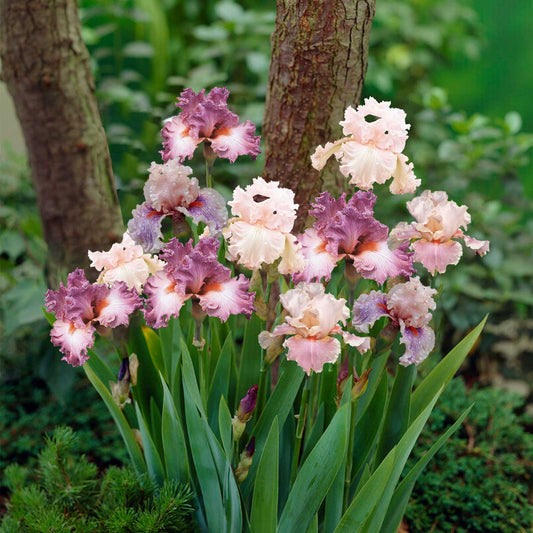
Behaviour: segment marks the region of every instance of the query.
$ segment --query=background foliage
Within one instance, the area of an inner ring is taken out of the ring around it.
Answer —
[[[493,0],[392,0],[379,2],[371,35],[370,58],[364,93],[405,108],[412,126],[406,151],[416,163],[415,171],[427,189],[444,190],[459,204],[467,204],[472,217],[472,236],[491,240],[491,253],[474,263],[464,256],[461,269],[450,268],[438,281],[445,288],[439,303],[443,352],[490,311],[491,319],[476,356],[470,359],[466,377],[488,383],[522,379],[521,391],[531,399],[532,365],[527,359],[533,350],[532,326],[533,228],[533,178],[528,156],[533,136],[522,131],[522,118],[513,109],[520,110],[532,131],[533,111],[523,98],[523,87],[533,87],[531,70],[519,62],[527,60],[509,45],[511,31],[516,43],[527,34],[528,7],[525,2],[501,14],[502,5]],[[84,37],[90,49],[104,125],[108,136],[121,203],[126,220],[139,199],[149,163],[160,146],[161,120],[175,113],[174,98],[185,87],[199,88],[225,84],[231,91],[230,108],[261,126],[270,52],[269,36],[275,21],[274,0],[206,0],[199,2],[136,0],[82,0],[80,7]],[[54,395],[64,399],[77,378],[47,341],[48,326],[41,316],[45,249],[27,167],[23,159],[11,152],[0,164],[0,185],[4,194],[0,212],[0,379],[17,379],[36,395],[44,395],[33,404],[44,403],[45,391],[27,376],[25,366],[45,379]],[[261,157],[255,162],[221,164],[219,190],[226,195],[237,182],[246,183],[261,172]],[[21,404],[16,410],[2,408],[4,432],[12,426],[17,436],[30,406]],[[382,207],[399,221],[409,216],[394,198]],[[2,383],[2,405],[11,405],[13,393]],[[204,172],[194,159],[190,164],[200,177]],[[39,436],[33,432],[26,448],[32,447]]]

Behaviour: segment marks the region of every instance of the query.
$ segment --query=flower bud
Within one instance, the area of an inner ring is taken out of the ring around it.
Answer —
[[[372,369],[365,370],[359,378],[355,375],[355,368],[354,370],[354,381],[355,383],[352,389],[351,394],[351,400],[355,400],[362,396],[365,391],[367,387],[370,373]]]
[[[258,386],[255,385],[251,388],[250,388],[244,398],[240,402],[238,410],[232,420],[233,436],[235,441],[239,441],[245,428],[246,423],[250,420],[256,407],[257,399]]]
[[[238,482],[241,483],[245,480],[248,474],[253,461],[253,456],[255,452],[255,437],[252,438],[240,456],[240,460],[237,467],[235,471],[235,476]]]
[[[137,384],[137,374],[139,366],[138,356],[134,353],[132,353],[129,358],[129,365],[130,381],[130,385],[132,386],[136,386]]]

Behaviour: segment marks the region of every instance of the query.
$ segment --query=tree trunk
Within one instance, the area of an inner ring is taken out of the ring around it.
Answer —
[[[71,270],[78,266],[85,268],[89,266],[87,251],[108,249],[113,242],[119,240],[124,230],[112,171],[108,145],[97,108],[88,52],[81,38],[81,29],[75,0],[0,0],[0,55],[3,78],[14,101],[17,114],[24,133],[43,226],[44,237],[48,245],[47,276],[49,285],[53,287]]]
[[[340,192],[344,187],[345,179],[331,161],[320,174],[311,167],[310,156],[318,145],[338,139],[341,135],[340,121],[347,106],[359,104],[367,63],[369,34],[375,10],[375,0],[278,0],[276,26],[272,38],[272,55],[263,129],[263,136],[266,146],[266,161],[263,176],[268,180],[276,180],[295,191],[299,210],[296,227],[299,231],[304,224],[309,204],[319,192],[326,189],[333,193]]]

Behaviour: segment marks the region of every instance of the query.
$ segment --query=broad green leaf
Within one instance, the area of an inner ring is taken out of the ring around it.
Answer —
[[[337,410],[335,400],[337,393],[337,366],[329,363],[324,365],[321,375],[321,385],[319,398],[319,402],[325,406],[325,424],[327,425],[333,417]]]
[[[324,521],[324,533],[331,533],[334,531],[342,516],[343,510],[343,501],[345,485],[346,467],[346,454],[332,485],[329,490],[326,497]]]
[[[429,462],[448,439],[459,427],[472,408],[473,404],[464,411],[456,422],[444,433],[439,438],[415,465],[411,469],[401,482],[396,489],[392,498],[384,521],[380,533],[397,533],[403,516],[407,507],[410,496],[417,480],[420,475]]]
[[[389,480],[395,458],[396,448],[393,448],[384,461],[379,466],[370,478],[359,491],[342,517],[333,533],[361,533],[364,524],[376,506]]]
[[[189,469],[186,442],[180,418],[176,409],[170,392],[162,376],[161,377],[164,395],[163,405],[161,434],[164,453],[166,473],[166,478],[170,480],[175,480],[179,482],[187,482],[189,479]]]
[[[381,425],[387,399],[388,389],[387,380],[387,376],[383,375],[380,380],[371,402],[368,406],[363,415],[356,423],[354,431],[353,465],[352,470],[354,479],[357,479],[357,474],[366,462],[375,440]]]
[[[380,463],[390,450],[396,445],[407,428],[409,423],[410,403],[413,379],[416,374],[416,365],[411,365],[406,367],[398,365],[395,379],[389,399],[382,429],[376,454],[376,463]]]
[[[136,403],[135,406],[143,447],[143,451],[147,466],[148,472],[157,484],[158,486],[162,485],[165,478],[163,463],[152,438],[149,431],[148,426],[138,405]]]
[[[302,462],[304,461],[316,444],[321,436],[324,430],[324,426],[325,412],[324,404],[322,404],[318,412],[314,423],[309,431],[306,430],[307,436],[304,446],[304,450],[302,456]],[[311,422],[312,421],[308,421],[309,427]],[[309,414],[306,416],[310,416]]]
[[[187,382],[185,364],[183,373],[184,401],[186,420],[186,427],[189,439],[190,449],[199,486],[198,495],[203,503],[203,509],[209,531],[227,531],[226,515],[223,503],[219,478],[213,457],[211,452],[201,414],[195,401],[195,397],[199,397],[199,392],[192,391]]]
[[[183,339],[181,341],[182,363],[182,375],[185,385],[186,385],[194,405],[199,409],[201,414],[205,417],[205,413],[203,405],[193,364],[188,348]],[[185,393],[185,386],[184,388],[184,395]]]
[[[153,329],[147,327],[143,327],[142,330],[153,364],[157,371],[167,377],[167,371],[165,365],[160,337],[155,332]]]
[[[258,341],[258,336],[264,328],[264,322],[254,313],[246,324],[245,330],[239,363],[239,374],[235,410],[238,406],[238,403],[244,396],[249,389],[256,384],[259,376],[261,365],[261,348]]]
[[[313,517],[318,510],[336,476],[345,457],[349,430],[349,423],[350,403],[341,407],[299,471],[279,521],[278,533],[292,533],[296,531],[306,531],[311,524]]]
[[[231,369],[233,354],[233,337],[230,332],[227,337],[221,350],[211,384],[208,397],[207,409],[208,419],[212,428],[216,428],[217,415],[221,397],[228,398]]]
[[[307,533],[318,533],[319,529],[318,528],[318,513],[316,513],[313,517],[310,525],[307,531]]]
[[[418,386],[413,393],[411,400],[411,420],[416,419],[429,403],[438,389],[443,385],[445,386],[449,383],[461,364],[476,342],[485,324],[487,317],[485,317],[478,326],[474,329],[449,352]]]
[[[136,441],[132,431],[122,412],[113,399],[111,393],[98,377],[91,367],[91,359],[82,366],[86,375],[100,395],[107,407],[123,439],[134,468],[139,475],[143,474],[147,472],[147,468],[140,448]]]
[[[226,402],[223,396],[221,396],[219,404],[218,423],[221,440],[226,456],[231,460],[232,448],[232,419]]]
[[[161,433],[162,423],[162,417],[161,412],[155,403],[155,401],[151,398],[150,405],[150,434],[155,445],[162,460],[164,460],[164,455],[163,450]]]
[[[251,515],[251,531],[254,533],[275,533],[276,529],[278,512],[277,513],[278,501],[279,473],[279,431],[277,417],[274,420],[263,449],[257,470],[255,479]]]
[[[96,352],[92,350],[88,350],[90,366],[93,372],[97,375],[101,382],[106,384],[110,382],[110,381],[115,382],[117,381],[117,373],[113,372],[106,362]]]
[[[164,369],[163,375],[167,383],[171,383],[172,373],[172,368],[174,345],[174,327],[171,321],[167,326],[158,329],[158,333],[160,341],[162,361],[162,365]]]
[[[357,415],[356,420],[358,421],[362,417],[369,405],[373,400],[375,392],[379,385],[387,361],[391,351],[387,351],[378,357],[373,357],[369,366],[370,366],[371,370],[367,387],[364,394],[359,398],[357,406]]]
[[[395,457],[389,480],[370,518],[365,524],[363,531],[366,533],[374,533],[380,529],[395,489],[408,457],[432,411],[434,406],[444,387],[436,391],[434,396],[428,405],[409,427],[395,448]]]
[[[280,366],[280,377],[277,385],[266,404],[260,417],[252,432],[252,436],[256,437],[256,453],[261,453],[269,431],[272,425],[274,418],[278,417],[278,422],[282,427],[291,409],[301,384],[304,374],[303,370],[294,362],[285,360]],[[248,477],[241,485],[241,490],[246,498],[251,492],[252,484],[257,466],[253,462]]]
[[[211,383],[211,378],[214,374],[215,369],[218,362],[221,350],[221,344],[220,335],[222,328],[222,324],[219,319],[210,317],[208,322],[209,326],[209,344],[208,348],[209,352],[209,368],[208,375],[209,379],[208,383]]]
[[[134,353],[138,356],[139,366],[137,377],[137,384],[134,390],[135,397],[144,416],[148,419],[150,415],[150,399],[154,398],[158,406],[161,407],[163,395],[159,377],[159,373],[156,369],[151,355],[141,328],[139,324],[133,325],[130,329],[129,336],[128,353]]]

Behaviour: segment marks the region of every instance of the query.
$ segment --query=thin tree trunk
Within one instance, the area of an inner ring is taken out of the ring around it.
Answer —
[[[344,187],[345,179],[330,162],[320,174],[311,167],[310,158],[317,145],[340,138],[341,132],[339,122],[347,105],[356,106],[360,100],[367,63],[369,34],[375,10],[375,0],[278,0],[276,26],[272,38],[272,55],[263,131],[266,148],[265,179],[280,181],[282,185],[293,189],[296,194],[296,202],[300,204],[297,229],[301,229],[305,221],[309,204],[320,191],[326,189],[333,193],[340,192]]]
[[[114,242],[120,239],[123,229],[108,147],[94,95],[94,82],[90,69],[89,55],[81,37],[81,29],[75,0],[0,0],[0,57],[2,65],[2,76],[14,101],[17,114],[24,133],[46,241],[48,245],[47,278],[50,286],[56,286],[66,273],[76,267],[88,267],[87,250],[105,250]]]

